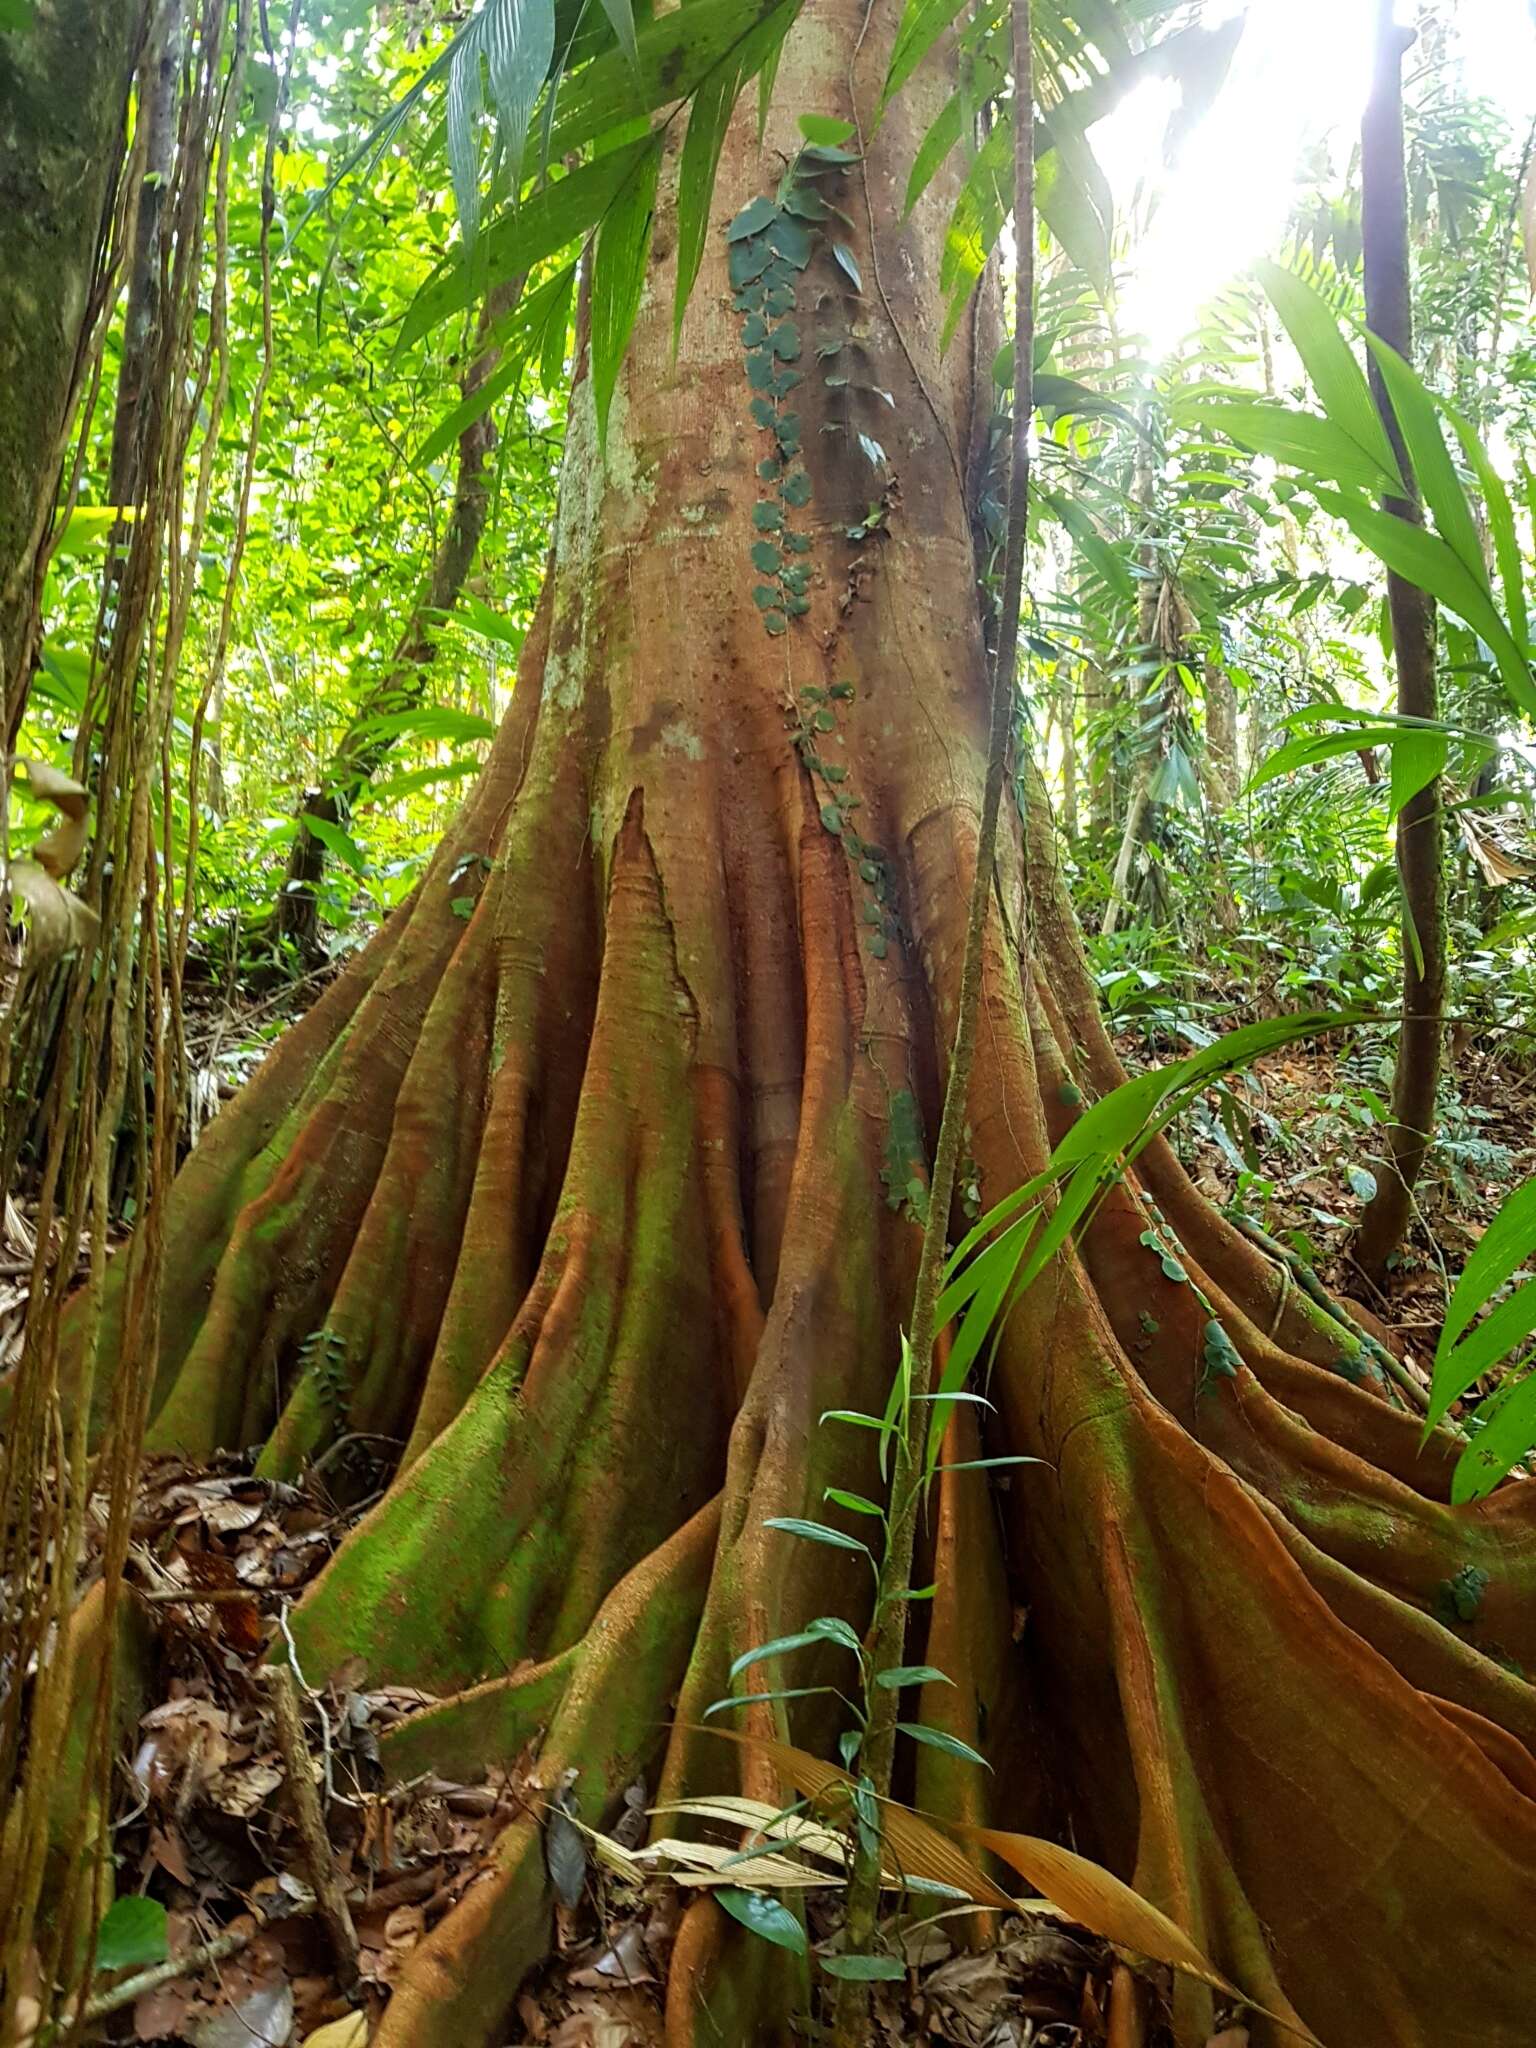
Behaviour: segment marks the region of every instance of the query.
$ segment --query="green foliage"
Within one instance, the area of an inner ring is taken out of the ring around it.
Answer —
[[[1531,677],[1530,650],[1519,642],[1494,601],[1471,504],[1450,458],[1440,426],[1440,404],[1411,367],[1375,336],[1366,337],[1383,379],[1420,492],[1435,522],[1433,534],[1371,501],[1366,492],[1400,496],[1405,486],[1360,367],[1325,301],[1294,274],[1271,262],[1257,270],[1313,381],[1325,418],[1277,405],[1198,398],[1193,417],[1267,456],[1306,473],[1317,503],[1340,519],[1387,568],[1422,588],[1463,619],[1488,644],[1512,701],[1527,714],[1536,713],[1536,686]],[[1493,478],[1493,467],[1479,450],[1478,475]],[[1494,496],[1501,524],[1507,507],[1495,483]],[[1512,613],[1524,627],[1523,596]],[[1462,421],[1457,437],[1476,442]],[[1322,489],[1321,478],[1345,488]]]
[[[1493,1393],[1474,1411],[1472,1437],[1456,1466],[1451,1497],[1458,1502],[1483,1497],[1536,1447],[1536,1352],[1530,1341],[1536,1332],[1536,1280],[1523,1272],[1536,1257],[1536,1182],[1534,1178],[1515,1188],[1477,1243],[1451,1296],[1435,1356],[1426,1434],[1479,1379],[1516,1353]]]
[[[146,1897],[128,1894],[117,1898],[104,1916],[97,1930],[96,1947],[96,1968],[108,1971],[141,1967],[164,1960],[169,1953],[166,1909],[160,1902]]]
[[[692,102],[680,181],[676,319],[679,324],[697,271],[721,140],[742,85],[771,61],[798,10],[798,0],[706,0],[635,23],[630,0],[605,0],[606,34],[573,34],[553,70],[555,23],[553,0],[485,0],[449,48],[447,136],[463,232],[461,243],[423,287],[401,328],[398,347],[406,350],[479,298],[487,278],[520,277],[593,241],[593,388],[603,442],[612,393],[628,343],[646,269],[659,163],[667,129],[680,108]],[[508,202],[479,240],[478,126],[482,54],[499,110],[497,164],[509,183]],[[543,147],[524,192],[524,143],[533,120],[538,119]],[[402,114],[398,106],[368,140],[383,147]],[[504,346],[528,346],[531,336],[514,332]]]
[[[761,1938],[802,1957],[807,1954],[807,1938],[803,1925],[783,1903],[764,1893],[728,1886],[715,1888],[713,1896],[724,1910]]]

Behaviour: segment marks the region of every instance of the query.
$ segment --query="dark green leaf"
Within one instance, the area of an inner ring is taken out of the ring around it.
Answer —
[[[590,298],[590,361],[600,445],[605,449],[610,406],[638,307],[649,255],[654,206],[661,151],[659,136],[654,145],[647,146],[611,203],[598,232]]]
[[[864,1496],[840,1488],[830,1487],[825,1490],[824,1498],[853,1512],[883,1519],[884,1510],[875,1502]]]
[[[103,1917],[98,1930],[95,1966],[101,1971],[143,1966],[163,1960],[169,1955],[166,1908],[157,1901],[141,1896],[130,1895],[117,1898]]]
[[[708,229],[709,206],[714,189],[721,148],[744,76],[740,62],[724,63],[703,81],[690,106],[679,171],[677,193],[677,264],[674,297],[673,346],[675,352],[686,308],[700,267]]]
[[[828,1975],[837,1979],[853,1981],[898,1981],[906,1978],[907,1972],[902,1962],[894,1956],[867,1954],[840,1954],[818,1957],[822,1968]]]
[[[808,143],[829,147],[835,147],[847,142],[855,133],[854,123],[839,118],[818,114],[804,114],[798,117],[798,126],[803,137]]]
[[[1415,372],[1394,349],[1369,332],[1366,339],[1384,381],[1419,489],[1433,517],[1437,531],[1471,575],[1486,591],[1488,582],[1481,542],[1471,507],[1445,445],[1434,399]]]
[[[1483,1425],[1459,1457],[1452,1479],[1452,1501],[1457,1504],[1484,1497],[1536,1443],[1536,1372],[1501,1390],[1481,1406],[1480,1417]]]
[[[635,67],[639,69],[639,56],[632,0],[602,0],[603,9],[613,29],[620,48]]]
[[[1386,482],[1375,460],[1333,422],[1299,410],[1255,399],[1203,401],[1191,410],[1202,427],[1223,432],[1242,445],[1275,460],[1301,469],[1309,476],[1375,492]]]
[[[733,218],[726,231],[728,241],[739,242],[760,234],[779,217],[779,211],[771,199],[758,194]]]
[[[1389,567],[1436,598],[1469,624],[1491,648],[1512,698],[1528,715],[1536,716],[1536,687],[1532,681],[1529,663],[1515,643],[1485,587],[1469,573],[1446,541],[1351,494],[1315,489],[1317,501],[1345,521],[1361,541]]]
[[[765,1519],[764,1527],[802,1539],[843,1550],[868,1554],[868,1546],[845,1533],[818,1522],[798,1517],[775,1517]]]
[[[355,840],[342,827],[306,811],[303,816],[304,827],[312,837],[359,875],[365,875],[368,871],[367,859]]]
[[[918,1724],[898,1723],[898,1729],[913,1739],[945,1753],[990,1769],[986,1759],[973,1747],[948,1733]]]
[[[561,179],[551,181],[484,232],[475,264],[456,260],[443,264],[412,301],[395,350],[404,350],[443,321],[464,310],[479,295],[486,275],[513,277],[527,271],[590,232],[647,155],[655,159],[652,143],[646,138],[598,158]]]
[[[763,1894],[729,1886],[714,1888],[713,1896],[720,1905],[743,1925],[765,1940],[799,1955],[807,1954],[807,1939],[801,1923],[789,1909],[778,1900]]]
[[[781,1700],[833,1694],[837,1689],[827,1686],[787,1688],[729,1696],[712,1702],[705,1710],[702,1718],[706,1720],[717,1713],[754,1707]]]
[[[1330,423],[1355,444],[1386,486],[1401,492],[1403,485],[1392,449],[1364,375],[1325,300],[1294,273],[1271,261],[1260,261],[1254,268],[1298,351]]]
[[[962,11],[966,0],[908,0],[897,32],[882,94],[882,103],[889,102]]]
[[[767,60],[798,13],[798,0],[688,0],[687,7],[654,14],[637,27],[638,69],[620,49],[609,49],[563,82],[548,145],[548,159],[552,164],[639,116],[683,102],[714,69],[742,57],[744,74]]]
[[[809,260],[812,245],[810,232],[802,223],[791,217],[780,215],[769,228],[766,239],[777,255],[797,270],[803,269]]]

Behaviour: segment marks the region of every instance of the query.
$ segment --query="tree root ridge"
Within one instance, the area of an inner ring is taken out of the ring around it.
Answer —
[[[1064,1828],[1165,1908],[1255,1997],[1337,2045],[1369,2035],[1389,2048],[1523,2041],[1529,1997],[1519,1964],[1536,1886],[1535,1541],[1525,1488],[1452,1509],[1443,1448],[1418,1454],[1416,1420],[1341,1371],[1350,1337],[1198,1211],[1170,1152],[1114,1192],[1081,1246],[1041,1279],[1006,1329],[990,1390],[997,1416],[952,1424],[949,1463],[1002,1449],[1044,1459],[996,1490],[980,1472],[945,1473],[924,1542],[936,1594],[912,1648],[957,1681],[925,1688],[919,1713],[990,1755],[995,1779],[926,1751],[909,1766],[908,1796],[963,1818]],[[446,1179],[464,1249],[394,1298],[441,1301],[441,1328],[358,1364],[350,1423],[388,1421],[420,1445],[293,1615],[292,1636],[312,1682],[361,1649],[374,1679],[422,1685],[444,1697],[389,1736],[385,1764],[399,1778],[534,1756],[534,1806],[507,1831],[493,1868],[409,1962],[379,2036],[388,2046],[490,2041],[549,1937],[539,1798],[574,1770],[582,1817],[602,1823],[637,1778],[654,1798],[722,1786],[777,1797],[771,1773],[694,1732],[742,1648],[867,1599],[856,1569],[764,1526],[771,1516],[821,1513],[826,1484],[870,1486],[853,1436],[817,1424],[828,1406],[880,1407],[915,1251],[915,1229],[884,1201],[888,1072],[864,1053],[849,1000],[837,849],[811,818],[794,839],[799,925],[826,936],[807,950],[796,1127],[764,1291],[752,1253],[748,1088],[702,1054],[708,1031],[665,883],[667,848],[635,801],[612,840],[595,978],[567,1133],[543,1142],[565,1165],[559,1194],[521,1199],[536,1073],[557,1057],[534,1033],[479,1090],[440,1091],[436,1129],[455,1161],[405,1227],[425,1234]],[[1049,1004],[993,935],[972,1119],[976,1169],[989,1199],[1032,1172],[1070,1116],[1066,1090],[1105,1084],[1068,963],[1052,963]],[[667,2040],[691,2048],[728,2011],[760,2041],[788,2041],[789,2012],[754,1980],[764,1958],[714,1908],[686,1917]],[[421,1023],[421,1045],[439,1062],[431,1011],[493,1018],[510,974],[483,901]],[[504,1273],[484,1283],[511,1312],[473,1374],[442,1335],[499,1218]],[[411,1161],[433,1172],[426,1055],[406,1058],[373,1198]],[[274,1461],[311,1454],[335,1427],[300,1372],[269,1440]],[[834,1723],[811,1710],[757,1709],[745,1724],[830,1751]],[[1172,1995],[1175,2038],[1200,2043],[1214,2018],[1205,1988],[1180,1981]],[[1235,1377],[1210,1384],[1201,1361],[1209,1306],[1243,1360]],[[232,1226],[226,1260],[248,1277],[266,1191]],[[361,1303],[366,1204],[329,1313]],[[199,1334],[160,1413],[191,1417]],[[947,973],[937,960],[909,1029],[944,1013]],[[1172,1280],[1142,1236],[1155,1227],[1177,1246],[1187,1277]],[[1473,1958],[1452,1971],[1441,1929],[1477,1928]],[[493,1146],[495,1085],[514,1065],[516,1102]],[[446,1420],[422,1430],[411,1387],[435,1391]],[[952,882],[964,882],[964,825],[956,819]],[[489,1067],[491,1031],[459,1041]],[[1447,1605],[1476,1576],[1476,1612]],[[308,1116],[337,1127],[329,1092]],[[374,1263],[374,1326],[386,1322]]]

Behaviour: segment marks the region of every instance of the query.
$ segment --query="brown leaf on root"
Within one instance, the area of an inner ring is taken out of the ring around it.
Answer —
[[[957,1848],[951,1835],[992,1851],[1079,1924],[1122,1947],[1171,1966],[1241,2001],[1243,1992],[1218,1972],[1177,1924],[1112,1873],[1064,1848],[1039,1838],[945,1820],[932,1823],[894,1801],[883,1802],[882,1826],[905,1875],[954,1886],[979,1903],[1012,1911],[1016,1903]],[[765,1755],[797,1792],[825,1805],[831,1799],[846,1808],[856,1783],[845,1771],[791,1745],[721,1729],[707,1731]]]

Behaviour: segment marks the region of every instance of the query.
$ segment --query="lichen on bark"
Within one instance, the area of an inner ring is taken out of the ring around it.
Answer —
[[[103,9],[88,0],[38,0],[32,19],[0,35],[0,237],[5,284],[0,293],[0,681],[7,710],[8,744],[13,744],[26,685],[34,606],[33,563],[52,511],[75,393],[103,217],[121,156],[133,56],[144,27],[144,7],[130,0]]]

